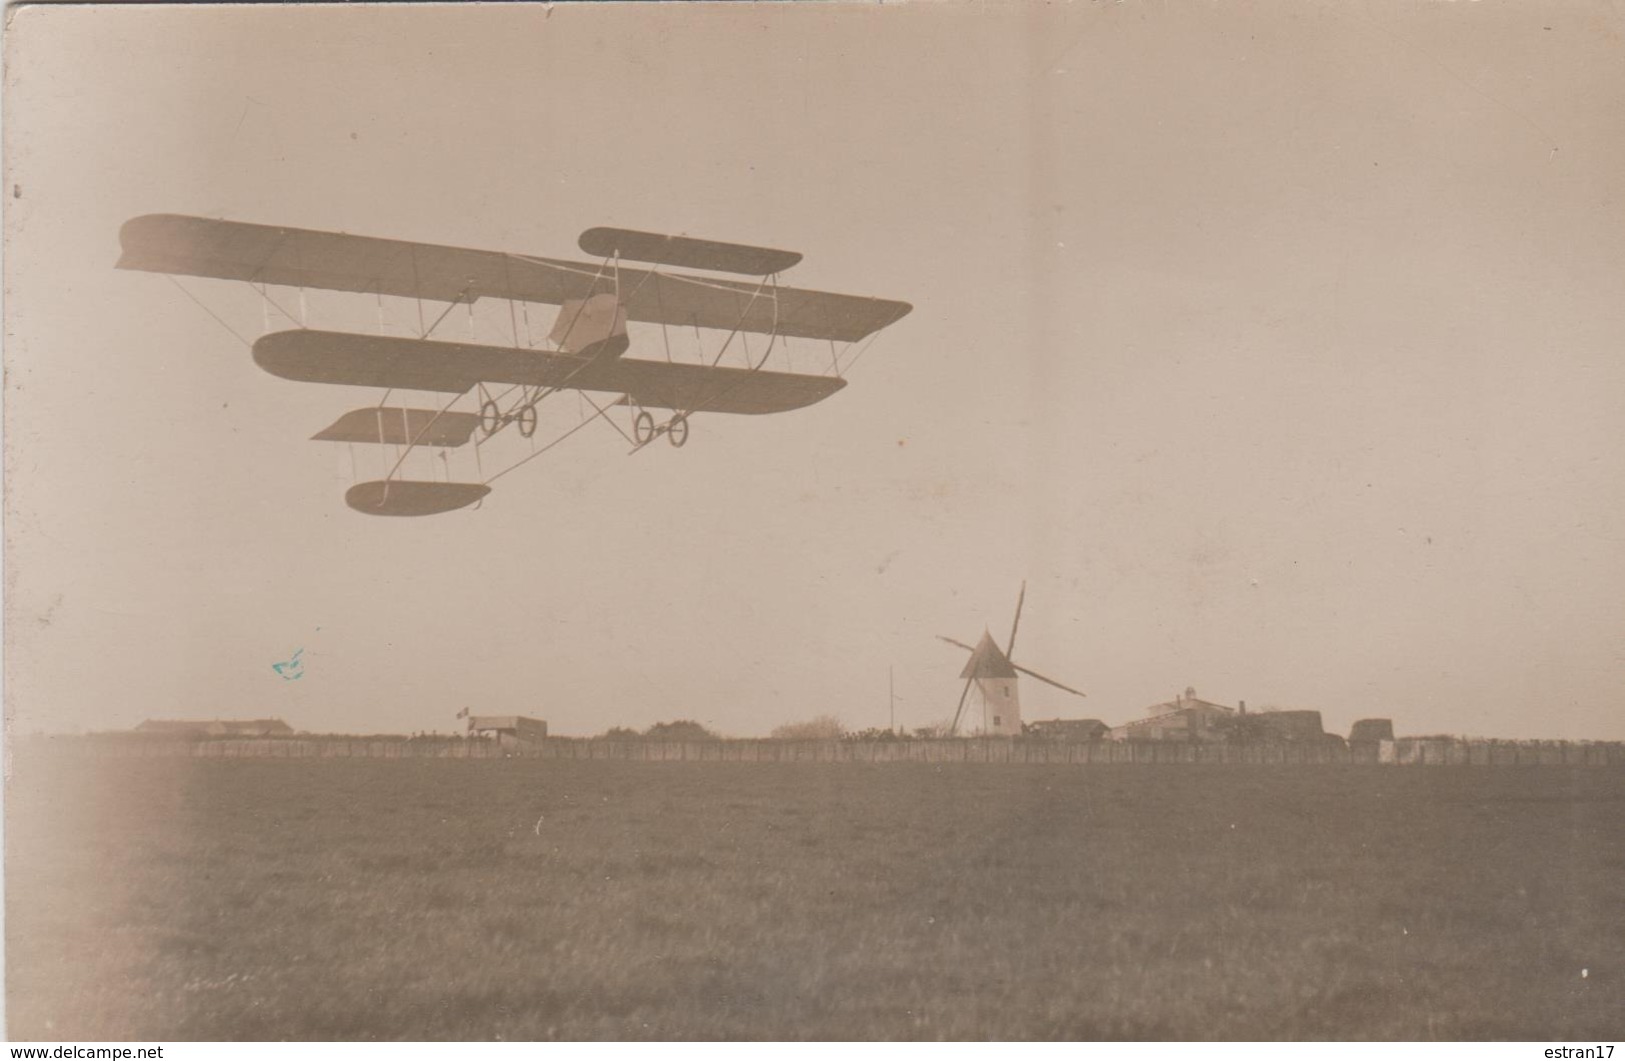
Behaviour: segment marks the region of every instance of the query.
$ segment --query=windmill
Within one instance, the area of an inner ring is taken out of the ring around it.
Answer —
[[[984,720],[983,730],[989,734],[1015,736],[1023,733],[1017,682],[1021,673],[1083,698],[1086,694],[1015,663],[1011,660],[1025,596],[1025,582],[1023,582],[1007,647],[1002,652],[987,630],[974,648],[955,639],[937,635],[942,640],[968,652],[970,656],[960,674],[966,681],[949,729],[949,736],[956,736],[969,693],[973,685],[977,687],[983,704]]]

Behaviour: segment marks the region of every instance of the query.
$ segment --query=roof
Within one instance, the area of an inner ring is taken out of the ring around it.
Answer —
[[[468,720],[469,729],[515,729],[530,726],[545,726],[545,721],[522,716],[471,716]]]
[[[1372,718],[1358,720],[1352,725],[1349,741],[1363,741],[1390,740],[1394,739],[1394,732],[1391,720],[1386,718]]]
[[[1152,705],[1146,709],[1146,716],[1156,716],[1170,714],[1183,709],[1194,708],[1201,708],[1212,709],[1232,713],[1237,710],[1232,707],[1199,699],[1194,697],[1190,697]]]
[[[204,721],[168,720],[145,720],[136,727],[137,731],[146,732],[185,732],[198,731],[207,727],[209,723]]]
[[[960,678],[1017,678],[1017,672],[1004,652],[998,648],[988,632],[984,631],[983,636],[976,646],[961,672]]]
[[[293,728],[280,719],[258,719],[236,720],[212,719],[208,720],[145,720],[135,728],[139,732],[152,733],[201,734],[221,735],[277,733],[293,733]]]
[[[1322,718],[1320,712],[1315,710],[1276,710],[1261,712],[1256,715],[1271,732],[1288,739],[1307,739],[1321,736],[1324,732]]]
[[[1160,724],[1179,715],[1195,712],[1207,713],[1217,711],[1228,715],[1235,714],[1235,709],[1204,701],[1194,700],[1181,703],[1177,702],[1153,706],[1152,710],[1159,708],[1167,708],[1150,715],[1128,721],[1115,728],[1122,729]]]

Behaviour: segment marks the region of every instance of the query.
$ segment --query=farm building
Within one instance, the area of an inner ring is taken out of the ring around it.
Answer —
[[[1326,738],[1320,712],[1313,710],[1271,710],[1257,713],[1255,716],[1266,740],[1293,742],[1298,741],[1320,741]]]
[[[1103,721],[1096,719],[1053,719],[1049,720],[1035,720],[1024,727],[1027,736],[1068,743],[1081,743],[1105,739],[1111,729]]]
[[[209,737],[262,737],[291,736],[295,731],[280,719],[217,720],[146,720],[136,727],[136,732],[143,734],[190,738],[195,739]]]
[[[521,716],[469,716],[467,725],[468,735],[472,737],[495,739],[503,743],[526,743],[543,741],[547,736],[547,725],[545,721]]]
[[[1394,737],[1392,721],[1385,718],[1359,719],[1352,726],[1349,738],[1349,743],[1364,742],[1392,741]]]
[[[1193,687],[1189,687],[1172,701],[1156,704],[1147,709],[1145,717],[1111,728],[1109,735],[1111,740],[1196,741],[1216,741],[1224,738],[1224,725],[1238,713],[1238,709],[1199,699]],[[1244,703],[1239,710],[1245,712]]]

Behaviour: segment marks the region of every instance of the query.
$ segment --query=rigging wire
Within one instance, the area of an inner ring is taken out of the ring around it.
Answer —
[[[268,303],[290,322],[298,325],[303,328],[304,324],[273,298],[268,293],[268,285],[262,284],[256,289],[251,281],[249,286],[260,294],[263,300]],[[266,313],[266,329],[270,329],[269,314]]]
[[[879,337],[881,329],[871,334],[858,351],[844,366],[844,371],[851,371],[858,362],[873,345],[876,339]]]
[[[558,438],[537,450],[531,454],[505,469],[484,480],[484,485],[488,485],[531,460],[542,455],[552,448],[558,445],[603,414],[601,411],[582,421]]]
[[[392,478],[412,451],[445,413],[450,409],[452,405],[463,397],[464,392],[455,394],[443,405],[415,435],[411,434],[407,420],[407,410],[402,406],[403,437],[409,438],[405,453],[401,453],[397,446],[397,461],[385,476],[386,481]]]
[[[433,426],[451,407],[457,401],[461,398],[463,394],[456,394],[438,410],[415,436],[411,435],[409,428],[405,421],[405,412],[403,408],[403,436],[409,439],[404,454],[397,448],[397,458],[394,466],[390,468],[385,477],[386,481],[392,479],[395,473],[426,434]],[[533,406],[538,403],[544,398],[564,388],[572,378],[593,363],[595,359],[588,359],[572,370],[568,376],[559,384],[549,388],[538,388],[539,394],[532,400],[527,389],[523,397],[529,400],[523,403]],[[449,304],[447,308],[429,329],[431,333],[458,302],[469,293],[467,288],[456,300]],[[566,335],[572,330],[585,309],[585,299],[577,306],[569,327],[566,331]],[[604,268],[611,260],[607,257],[600,265],[597,273],[588,291],[596,287],[598,281],[602,276]],[[534,451],[535,443],[533,435],[530,441],[533,451],[530,457],[524,458],[518,463],[522,464],[552,446],[544,447],[542,451]],[[616,261],[616,285],[619,286],[619,265]],[[514,385],[504,392],[503,396],[511,392],[518,385]],[[472,303],[470,300],[469,305],[470,319],[472,324]],[[497,475],[504,474],[519,464],[515,464]],[[617,297],[616,313],[619,314],[619,301]],[[566,437],[576,429],[573,430],[560,438]],[[493,481],[496,476],[486,482]],[[427,338],[427,332],[423,338]]]
[[[592,406],[598,415],[603,417],[621,436],[633,445],[637,445],[634,439],[627,435],[614,420],[610,417],[607,409],[599,407],[596,402],[586,396],[584,391],[578,390],[577,392],[586,403]],[[630,408],[630,397],[625,397]],[[612,403],[608,408],[612,409],[616,403]]]
[[[427,339],[452,311],[458,303],[463,301],[469,290],[465,288],[446,308],[435,321],[420,338]],[[472,301],[469,305],[472,314]],[[420,313],[421,311],[421,298],[420,300]]]
[[[224,320],[178,281],[173,275],[165,274],[163,275],[197,305],[247,348],[252,351],[254,345],[241,335]]]
[[[763,285],[771,281],[773,285],[772,305],[773,315],[768,344],[760,360],[753,365],[748,362],[745,370],[730,384],[702,399],[701,403],[684,410],[674,410],[673,422],[678,419],[686,420],[701,408],[701,404],[718,401],[737,388],[763,367],[772,353],[778,337],[777,330],[779,305],[777,297],[777,274],[771,274],[763,279]],[[711,366],[716,367],[726,349],[726,343]],[[751,303],[747,303],[740,319],[740,325],[749,312]],[[654,440],[652,436],[649,442],[634,445],[633,454]],[[739,330],[736,324],[735,333]]]

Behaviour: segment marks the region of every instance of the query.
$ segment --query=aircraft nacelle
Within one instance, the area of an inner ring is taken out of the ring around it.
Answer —
[[[614,337],[625,337],[627,333],[625,309],[613,293],[599,293],[583,299],[571,299],[563,303],[548,338],[566,353],[580,354],[588,347]]]

